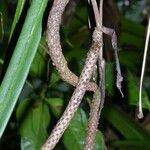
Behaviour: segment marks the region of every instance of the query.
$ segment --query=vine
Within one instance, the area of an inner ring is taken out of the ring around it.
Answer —
[[[62,79],[72,85],[76,86],[72,96],[66,109],[61,117],[52,131],[52,132],[46,142],[42,147],[42,150],[46,150],[53,149],[63,134],[65,130],[68,126],[76,111],[79,106],[86,91],[87,90],[89,90],[95,92],[91,107],[91,115],[94,111],[95,108],[96,110],[95,119],[89,119],[89,126],[87,138],[86,143],[84,149],[89,149],[85,147],[90,144],[88,138],[92,135],[93,140],[91,140],[93,144],[94,142],[96,132],[95,131],[94,134],[90,132],[91,128],[90,122],[94,122],[95,125],[93,127],[96,131],[98,122],[98,119],[102,108],[103,102],[101,103],[102,98],[104,102],[104,87],[103,89],[104,83],[104,65],[103,61],[100,61],[100,66],[102,67],[100,73],[100,84],[100,91],[96,84],[91,82],[90,81],[93,71],[97,62],[98,58],[102,58],[100,56],[100,52],[103,45],[102,36],[103,32],[107,34],[112,36],[112,42],[113,48],[117,49],[116,39],[116,35],[114,31],[114,30],[104,27],[100,24],[101,19],[99,13],[99,12],[96,1],[95,0],[91,0],[95,16],[96,24],[96,26],[93,33],[92,40],[92,44],[87,55],[87,56],[84,67],[79,78],[73,73],[70,71],[67,65],[67,61],[65,59],[63,55],[61,46],[60,41],[59,29],[60,27],[62,15],[67,4],[68,4],[69,0],[54,0],[53,5],[48,18],[47,29],[47,38],[49,49],[49,54],[52,60],[54,67],[55,65]],[[118,58],[117,51],[115,51],[115,55],[117,67],[117,86],[121,92],[121,85],[122,77],[121,75],[119,62]],[[97,102],[98,100],[99,104]]]

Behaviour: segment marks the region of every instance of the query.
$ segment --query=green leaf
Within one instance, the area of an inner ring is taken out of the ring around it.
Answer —
[[[31,99],[27,98],[23,100],[21,100],[21,103],[20,101],[18,107],[17,105],[16,113],[16,117],[18,121],[21,121],[24,116],[24,114],[28,111],[26,111],[30,105],[31,103]]]
[[[133,150],[133,149],[138,150],[149,150],[150,144],[149,140],[147,141],[132,140],[126,140],[122,141],[118,140],[119,141],[115,141],[111,142],[111,145],[115,147],[122,148],[130,149]]]
[[[50,83],[49,87],[53,86],[54,84],[60,80],[60,76],[59,76],[58,72],[54,71],[51,73]]]
[[[128,93],[129,103],[132,105],[138,105],[139,99],[139,87],[135,78],[132,73],[128,71],[128,77],[127,75],[128,79],[127,78],[128,82]],[[143,88],[142,97],[142,107],[147,109],[150,110],[150,104],[148,96],[145,90]]]
[[[81,109],[79,109],[76,113],[69,126],[65,132],[63,138],[63,142],[67,150],[82,150],[83,148],[84,142],[85,142],[87,127],[87,120],[85,112]],[[99,130],[96,137],[96,139],[95,150],[104,150],[104,140],[102,135]]]
[[[24,150],[36,150],[40,149],[40,148],[46,139],[47,137],[47,132],[46,130],[49,124],[50,120],[50,118],[49,109],[47,105],[42,103],[41,101],[37,100],[36,101],[34,100],[30,106],[30,110],[28,107],[28,109],[26,108],[27,113],[22,116],[21,121],[20,133],[21,135],[21,149]],[[29,99],[27,100],[23,100],[23,102],[21,102],[17,110],[17,116],[21,115],[18,113],[23,113],[21,112],[25,111],[25,106],[29,105],[30,100]]]
[[[143,49],[143,44],[145,39],[143,37],[139,37],[130,33],[126,32],[122,32],[120,36],[119,37],[119,41],[121,45],[126,45],[124,44],[136,46],[137,48],[142,49]]]
[[[98,130],[96,136],[95,148],[93,149],[98,150],[105,150],[105,144],[104,135],[102,134],[103,133]]]
[[[47,64],[46,59],[46,50],[48,49],[47,46],[45,39],[45,37],[42,37],[40,43],[36,54],[33,61],[30,69],[30,73],[33,77],[37,77],[42,78],[43,76],[43,78],[47,75],[46,73],[47,67],[46,62]]]
[[[62,113],[64,109],[63,110],[64,106],[64,100],[60,98],[47,98],[46,101],[49,105],[52,112],[56,118],[59,118]]]
[[[110,108],[110,106],[108,107],[104,107],[104,116],[110,124],[112,124],[116,129],[117,130],[127,139],[142,140],[150,140],[150,134],[136,122],[127,116],[127,115],[116,109],[112,106]]]
[[[13,34],[15,28],[21,15],[22,11],[24,7],[24,5],[26,1],[27,0],[18,0],[17,6],[14,18],[13,22],[10,33],[9,40],[10,41]]]
[[[129,19],[124,17],[121,17],[121,29],[122,31],[127,32],[131,34],[135,35],[141,38],[144,38],[145,36],[145,27],[140,24]]]
[[[1,0],[0,3],[0,12],[2,13],[3,19],[3,25],[5,34],[7,31],[8,33],[9,28],[8,28],[10,24],[9,19],[10,19],[9,16],[9,10],[6,0]]]
[[[48,0],[33,0],[30,7],[24,24],[20,35],[17,44],[6,73],[1,85],[0,90],[0,137],[1,137],[9,119],[16,103],[22,89],[30,68],[32,62],[36,52],[41,36],[41,32],[42,28],[41,24],[43,15],[43,13],[47,4]]]

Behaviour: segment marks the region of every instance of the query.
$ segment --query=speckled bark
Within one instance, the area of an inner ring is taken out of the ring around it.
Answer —
[[[97,59],[99,55],[99,51],[101,46],[101,31],[97,29],[96,29],[93,34],[93,40],[92,45],[87,55],[87,57],[84,68],[83,69],[79,78],[79,82],[78,82],[75,90],[73,94],[65,111],[60,119],[56,125],[46,143],[43,145],[42,150],[49,150],[53,149],[61,137],[65,130],[68,126],[78,107],[85,93],[86,89],[86,87],[88,84],[92,75],[93,70],[95,65],[96,65]]]
[[[63,55],[61,46],[60,41],[59,28],[61,21],[61,17],[66,5],[67,5],[68,1],[68,0],[61,1],[59,0],[55,0],[49,16],[48,22],[47,37],[49,49],[49,53],[53,62],[53,64],[57,69],[61,76],[63,80],[75,86],[76,86],[76,88],[70,101],[64,113],[58,122],[47,141],[43,146],[42,149],[43,150],[53,149],[65,130],[69,124],[69,123],[77,109],[85,93],[86,89],[93,91],[97,90],[97,85],[94,83],[89,83],[93,70],[97,60],[101,44],[101,42],[100,35],[101,31],[95,31],[93,37],[93,43],[87,57],[85,65],[80,77],[79,82],[77,76],[71,72],[67,66],[67,63]]]
[[[50,55],[54,66],[56,66],[56,68],[58,71],[62,79],[67,82],[74,86],[76,86],[78,81],[78,77],[73,73],[70,71],[67,65],[67,62],[64,56],[63,57],[62,49],[60,41],[60,33],[59,35],[60,26],[62,15],[67,4],[68,4],[69,0],[54,0],[53,6],[51,10],[48,18],[47,29],[47,40],[49,48],[49,51],[48,51]],[[95,83],[91,83],[86,86],[87,90],[91,91],[95,91],[97,89],[97,85]]]
[[[48,19],[47,34],[47,38],[49,49],[49,53],[51,57],[54,67],[55,65],[62,79],[72,85],[76,86],[76,88],[71,98],[67,107],[62,116],[52,131],[51,134],[44,145],[43,145],[41,149],[44,150],[49,150],[53,149],[61,137],[65,130],[68,126],[76,111],[81,102],[86,90],[94,91],[95,92],[94,96],[94,100],[92,106],[97,109],[97,112],[94,117],[96,121],[95,123],[94,121],[95,127],[93,124],[93,128],[96,130],[93,132],[88,132],[94,134],[94,138],[97,127],[99,115],[98,111],[101,111],[101,104],[99,108],[100,100],[100,95],[101,89],[99,92],[97,91],[98,87],[95,83],[91,83],[90,80],[98,58],[100,53],[100,49],[102,45],[102,32],[108,32],[109,29],[103,31],[103,27],[99,26],[94,30],[93,37],[92,45],[87,55],[87,57],[84,68],[83,69],[79,78],[73,73],[70,71],[67,65],[67,62],[64,57],[62,51],[60,40],[59,30],[61,21],[61,18],[65,8],[69,1],[70,0],[54,0],[53,6],[50,12]],[[98,105],[98,107],[95,107],[96,105],[96,100],[99,100]],[[93,110],[95,109],[92,109],[93,114],[94,114]],[[93,141],[94,142],[92,138],[91,141]]]

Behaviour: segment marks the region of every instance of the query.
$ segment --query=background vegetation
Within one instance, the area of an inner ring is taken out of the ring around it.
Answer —
[[[0,92],[0,133],[2,133],[7,123],[5,131],[0,141],[0,149],[5,150],[38,150],[45,140],[58,119],[61,115],[71,96],[74,88],[61,80],[56,70],[53,66],[47,51],[48,49],[45,37],[46,26],[48,13],[52,5],[52,1],[44,0],[12,0],[0,0],[0,79],[1,83]],[[114,58],[110,39],[106,36],[104,42],[104,55],[107,63],[106,68],[106,95],[105,104],[99,124],[99,130],[97,136],[95,150],[103,150],[106,144],[108,149],[125,149],[148,150],[150,146],[150,104],[149,100],[150,96],[150,75],[149,56],[147,60],[147,66],[145,76],[143,97],[144,119],[140,120],[137,119],[137,112],[139,85],[139,80],[141,69],[147,22],[147,17],[150,4],[142,0],[104,0],[104,25],[115,29],[118,35],[119,55],[124,79],[123,86],[123,90],[125,97],[122,99],[120,94],[115,86],[116,75]],[[88,13],[90,9],[86,1],[76,0],[72,0],[67,9],[63,17],[63,22],[61,26],[61,37],[64,53],[69,63],[70,69],[79,76],[83,66],[87,51],[90,45],[90,31],[88,27]],[[60,142],[55,149],[60,150],[78,150],[82,149],[86,133],[86,129],[89,110],[89,103],[92,97],[92,93],[87,93],[83,100],[82,104]],[[11,113],[11,119],[8,118]]]

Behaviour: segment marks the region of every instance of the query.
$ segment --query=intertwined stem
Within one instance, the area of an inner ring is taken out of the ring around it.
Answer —
[[[56,144],[69,124],[69,123],[77,109],[81,101],[88,86],[88,84],[92,74],[94,66],[95,66],[98,56],[101,45],[101,41],[100,36],[101,31],[97,29],[96,29],[93,35],[93,43],[88,54],[86,62],[78,83],[71,99],[64,113],[58,122],[47,141],[43,146],[42,149],[53,149]],[[67,5],[68,1],[69,0],[65,1],[55,0],[49,16],[48,23],[48,32],[47,30],[48,37],[48,43],[50,51],[50,55],[54,64],[65,81],[67,80],[68,81],[75,85],[77,83],[78,79],[68,68],[66,68],[67,64],[65,59],[63,56],[60,43],[59,28],[60,23],[61,21],[61,17],[65,7]],[[95,90],[96,88],[95,84],[92,84],[94,88],[91,90]]]
[[[92,74],[94,67],[95,66],[99,55],[99,51],[101,46],[101,30],[100,30],[96,28],[93,34],[93,40],[92,45],[87,55],[87,57],[84,68],[83,69],[79,78],[79,81],[73,94],[65,111],[60,119],[56,125],[46,143],[43,145],[42,150],[44,150],[53,149],[60,138],[69,124],[81,101],[84,95],[86,90],[86,86],[89,82],[92,75]]]
[[[98,125],[101,112],[102,109],[104,104],[105,94],[105,62],[103,58],[103,46],[101,46],[99,53],[98,65],[99,75],[99,88],[94,94],[94,95],[90,109],[90,115],[89,119],[88,126],[87,134],[84,146],[84,150],[94,150],[95,141]],[[103,6],[103,0],[100,1],[100,10],[98,10],[98,6],[97,5],[96,0],[91,0],[93,9],[95,15],[96,23],[97,27],[102,27],[102,16],[103,10],[102,12]],[[104,34],[101,34],[101,39],[103,39],[102,35]],[[100,11],[100,15],[99,13]]]
[[[93,105],[92,103],[93,108],[96,106],[96,100],[98,100],[99,102],[97,109],[98,110],[95,115],[96,119],[97,119],[95,123],[96,123],[95,130],[97,126],[99,115],[98,111],[100,112],[102,107],[101,108],[101,104],[99,109],[100,100],[101,96],[103,96],[102,90],[105,91],[101,87],[99,92],[96,83],[91,83],[90,80],[98,58],[99,58],[100,50],[102,46],[102,32],[107,33],[109,33],[109,29],[101,26],[100,27],[97,23],[97,29],[96,27],[93,34],[93,38],[92,45],[87,55],[87,57],[84,68],[83,69],[79,78],[73,73],[71,72],[67,66],[67,63],[63,55],[61,46],[60,42],[59,27],[61,22],[61,18],[65,8],[69,1],[70,0],[54,0],[53,6],[51,10],[48,18],[48,22],[47,37],[49,49],[49,53],[53,62],[53,63],[64,81],[66,81],[72,85],[76,86],[76,88],[73,94],[65,111],[53,130],[50,136],[42,147],[42,150],[49,150],[53,149],[61,137],[65,130],[68,126],[77,109],[80,104],[83,97],[87,89],[88,90],[93,91],[95,92],[94,96]],[[100,91],[102,93],[101,95],[100,97]],[[94,139],[96,138],[93,135]],[[93,111],[94,109],[92,109],[92,113]],[[103,70],[102,73],[104,73]]]

